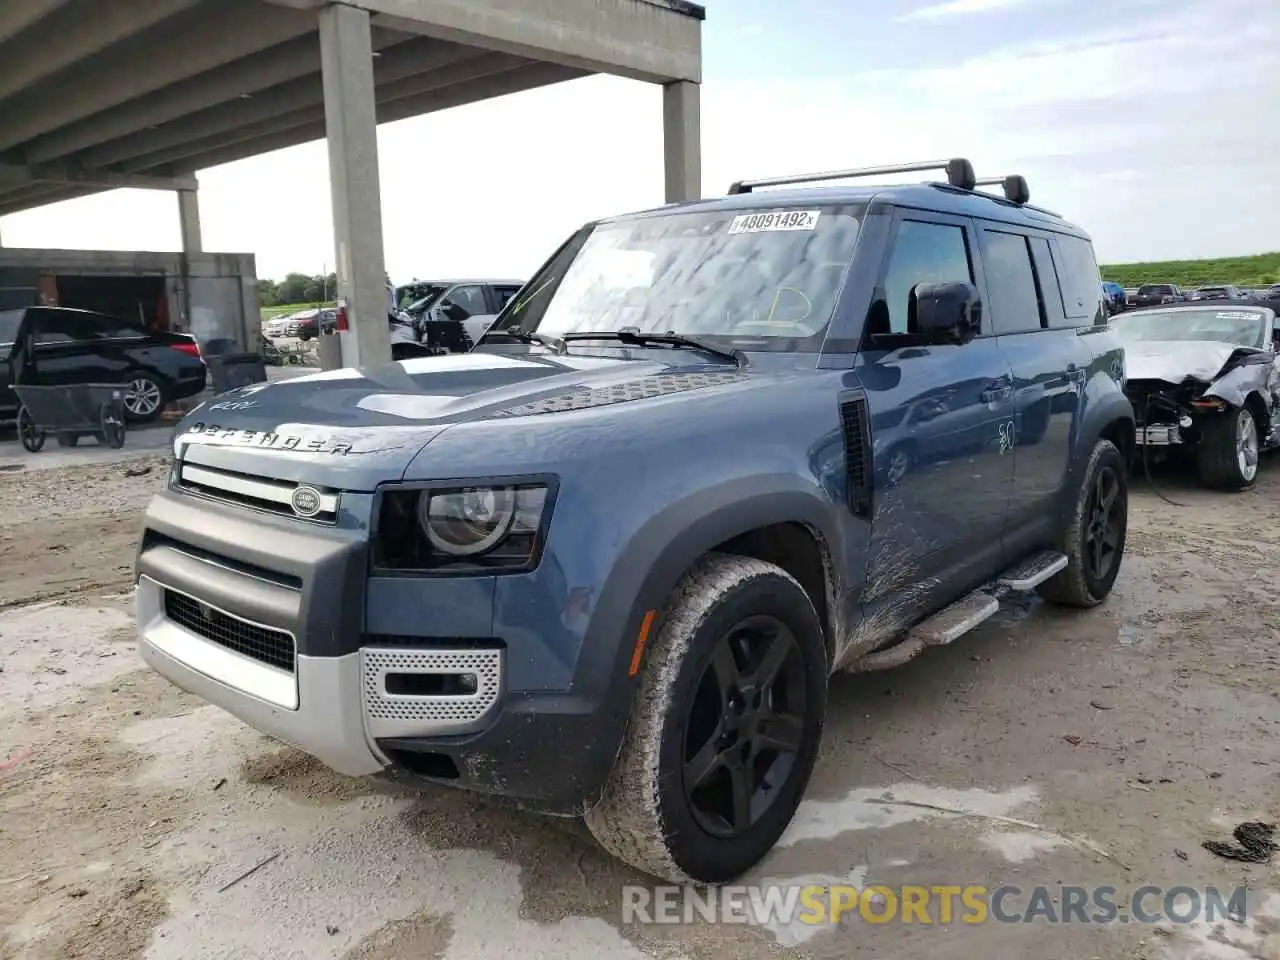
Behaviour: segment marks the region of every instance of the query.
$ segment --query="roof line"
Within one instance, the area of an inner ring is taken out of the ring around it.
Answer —
[[[705,21],[706,17],[705,7],[690,0],[641,0],[641,2],[654,6],[663,7],[685,16],[701,21]]]

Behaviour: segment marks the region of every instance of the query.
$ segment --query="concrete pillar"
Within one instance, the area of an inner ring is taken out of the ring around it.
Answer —
[[[194,190],[178,190],[177,194],[179,207],[180,227],[182,242],[182,252],[186,255],[203,253],[198,197],[198,192]]]
[[[336,268],[339,300],[345,303],[348,329],[340,332],[343,366],[371,365],[391,360],[386,292],[377,143],[375,99],[370,20],[367,11],[333,2],[319,12],[322,69],[336,252]]]
[[[700,88],[698,84],[686,81],[664,84],[663,95],[664,155],[665,167],[665,197],[667,203],[701,199],[701,163]]]

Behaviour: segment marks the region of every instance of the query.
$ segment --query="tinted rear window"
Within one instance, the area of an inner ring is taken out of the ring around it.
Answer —
[[[1140,287],[1137,290],[1138,295],[1172,295],[1172,287],[1165,285],[1145,285]]]
[[[1066,318],[1095,323],[1102,309],[1101,280],[1091,244],[1086,240],[1069,236],[1058,236],[1056,240],[1055,262]]]

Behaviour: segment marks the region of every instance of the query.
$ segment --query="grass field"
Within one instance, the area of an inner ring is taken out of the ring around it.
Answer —
[[[1271,252],[1248,257],[1103,265],[1101,269],[1102,277],[1128,287],[1135,287],[1144,283],[1172,283],[1191,288],[1214,284],[1228,284],[1246,288],[1266,287],[1280,282],[1280,252]]]
[[[294,304],[279,305],[260,308],[261,320],[265,322],[275,317],[321,307],[332,307],[336,304],[332,301],[324,303]]]

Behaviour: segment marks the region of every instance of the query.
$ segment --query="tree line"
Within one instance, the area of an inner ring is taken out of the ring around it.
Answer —
[[[284,305],[321,303],[330,301],[336,297],[337,282],[336,273],[310,276],[299,272],[290,273],[282,280],[259,279],[257,285],[260,306],[265,307]]]

